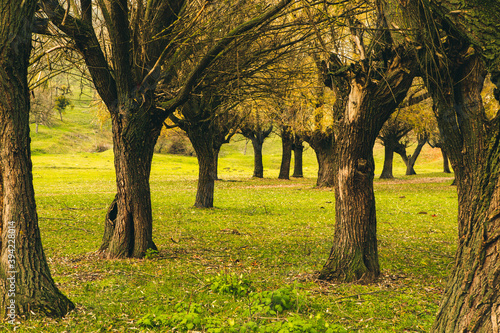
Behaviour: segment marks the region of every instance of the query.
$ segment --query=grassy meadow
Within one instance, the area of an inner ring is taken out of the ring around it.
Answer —
[[[314,277],[328,256],[334,229],[334,195],[331,189],[314,189],[317,167],[313,151],[309,148],[305,151],[304,166],[305,179],[278,180],[281,148],[279,138],[272,138],[264,144],[265,179],[252,179],[253,158],[251,144],[240,137],[222,148],[219,166],[220,181],[216,182],[215,209],[193,209],[198,171],[195,157],[160,154],[154,156],[151,179],[154,226],[154,240],[160,252],[150,252],[144,260],[103,260],[95,255],[102,237],[105,213],[115,193],[112,151],[96,152],[111,144],[109,129],[99,125],[92,110],[80,102],[49,128],[41,126],[38,134],[32,133],[34,181],[42,240],[53,276],[63,293],[75,303],[77,309],[60,320],[33,318],[19,325],[16,332],[427,332],[432,324],[446,280],[452,266],[456,242],[457,189],[450,186],[452,175],[443,174],[439,152],[426,146],[415,168],[418,176],[403,176],[404,169],[399,157],[395,158],[395,180],[376,180],[379,251],[382,275],[378,282],[370,285],[334,284],[317,281]],[[381,172],[383,148],[376,146],[377,175]],[[0,330],[13,328],[7,324],[0,324]]]

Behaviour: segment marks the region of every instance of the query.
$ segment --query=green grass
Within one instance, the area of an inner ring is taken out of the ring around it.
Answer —
[[[223,152],[220,163],[220,175],[225,181],[216,182],[215,209],[203,210],[193,208],[196,187],[197,165],[194,157],[155,155],[151,183],[154,214],[154,239],[161,251],[150,259],[113,261],[98,259],[95,254],[102,236],[104,215],[115,191],[112,152],[60,154],[39,154],[33,157],[35,190],[44,247],[55,279],[64,293],[77,304],[77,309],[62,320],[33,319],[19,326],[18,332],[79,332],[172,331],[169,327],[150,328],[139,326],[138,321],[148,314],[163,315],[183,314],[177,309],[190,304],[200,304],[202,323],[229,329],[231,323],[238,327],[252,321],[261,326],[276,322],[315,323],[317,313],[332,327],[342,327],[351,332],[424,332],[429,330],[452,263],[455,246],[457,203],[455,189],[449,186],[450,180],[422,160],[423,167],[432,169],[433,173],[413,177],[403,176],[393,181],[376,180],[375,187],[377,202],[379,249],[383,273],[381,279],[373,285],[328,284],[315,281],[314,276],[326,260],[332,240],[334,221],[334,195],[332,190],[314,189],[315,165],[307,164],[311,171],[306,178],[287,181],[277,180],[279,153],[269,154],[265,179],[251,179],[252,165],[251,156],[241,154],[241,141]],[[255,293],[273,290],[297,283],[297,291],[304,299],[303,306],[272,315],[249,315],[247,309],[251,303],[250,296],[230,295],[213,292],[205,279],[233,273],[251,282]],[[306,163],[315,161],[309,156]]]
[[[377,207],[379,251],[382,275],[376,283],[369,285],[324,283],[316,280],[315,275],[325,262],[333,240],[334,220],[334,193],[329,189],[315,189],[316,162],[313,151],[308,147],[304,159],[305,179],[277,180],[280,161],[280,141],[275,137],[264,144],[265,179],[251,179],[253,164],[251,144],[240,138],[223,147],[219,164],[220,181],[216,183],[215,208],[207,210],[193,208],[198,170],[195,157],[155,154],[152,167],[151,182],[155,240],[160,253],[152,253],[144,260],[102,260],[94,254],[100,244],[106,211],[115,194],[113,155],[111,150],[100,153],[93,152],[92,146],[102,138],[109,141],[109,130],[100,131],[90,114],[78,114],[76,109],[65,114],[67,121],[51,128],[43,135],[33,135],[33,146],[36,152],[33,157],[35,191],[43,244],[53,276],[60,288],[78,307],[61,320],[34,318],[19,325],[17,332],[154,332],[189,331],[207,331],[210,326],[229,333],[233,327],[250,332],[255,325],[277,331],[285,325],[298,327],[315,326],[318,332],[326,331],[325,323],[334,332],[428,332],[432,323],[451,267],[456,246],[456,224],[457,206],[456,189],[449,185],[453,176],[442,174],[438,151],[426,147],[416,166],[417,176],[404,176],[403,163],[396,159],[394,172],[397,180],[375,180]],[[63,146],[64,139],[77,133],[89,137]],[[378,146],[375,150],[378,175],[382,164],[383,149]],[[281,304],[273,298],[278,294],[293,301]],[[11,329],[10,325],[0,323],[0,329]]]

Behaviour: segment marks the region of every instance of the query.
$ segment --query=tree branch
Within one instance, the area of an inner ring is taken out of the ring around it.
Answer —
[[[183,87],[176,97],[162,104],[168,113],[181,105],[188,99],[189,95],[195,86],[201,81],[202,75],[206,69],[210,66],[219,55],[224,52],[233,41],[244,33],[262,24],[270,19],[291,2],[293,0],[281,0],[278,4],[259,16],[240,25],[234,29],[221,39],[218,43],[214,45],[200,61],[190,74]]]

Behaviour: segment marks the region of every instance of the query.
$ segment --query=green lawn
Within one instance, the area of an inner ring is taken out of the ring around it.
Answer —
[[[417,176],[404,176],[403,162],[395,161],[395,180],[376,180],[379,251],[382,273],[381,279],[372,285],[332,284],[316,281],[315,275],[325,262],[331,246],[334,224],[334,194],[331,189],[314,189],[317,168],[313,151],[308,147],[305,156],[305,179],[277,180],[280,161],[280,141],[275,137],[264,144],[265,179],[251,179],[253,164],[251,144],[240,137],[222,149],[219,167],[221,180],[216,183],[215,208],[207,210],[193,208],[196,188],[197,164],[195,156],[154,155],[151,182],[154,223],[154,239],[160,251],[143,260],[102,260],[94,254],[100,245],[107,206],[114,198],[115,188],[112,150],[95,153],[95,142],[109,143],[109,129],[100,129],[90,114],[82,116],[76,110],[66,113],[67,121],[33,136],[34,180],[42,241],[54,277],[60,288],[78,307],[62,320],[32,319],[19,326],[18,332],[236,332],[279,332],[353,332],[427,332],[432,324],[446,280],[452,266],[456,242],[457,201],[455,188],[450,186],[452,176],[441,173],[440,153],[427,146],[416,166]],[[381,169],[383,149],[376,147],[377,175]],[[75,142],[61,143],[70,136],[81,135]]]

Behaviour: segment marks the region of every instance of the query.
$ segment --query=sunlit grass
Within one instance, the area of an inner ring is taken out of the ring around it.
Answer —
[[[326,284],[315,280],[315,274],[324,264],[333,240],[334,220],[334,193],[330,189],[314,189],[317,168],[313,152],[309,148],[305,157],[305,179],[277,180],[280,158],[278,137],[265,146],[265,179],[251,179],[253,164],[250,146],[245,154],[245,141],[241,140],[225,147],[221,153],[219,172],[222,181],[216,182],[215,209],[205,210],[193,208],[198,170],[195,156],[154,155],[151,183],[154,225],[154,239],[161,252],[150,259],[113,261],[98,259],[95,253],[100,244],[106,210],[115,193],[112,150],[100,153],[35,154],[33,158],[35,191],[43,243],[54,278],[64,293],[77,304],[77,309],[62,320],[33,319],[19,326],[18,332],[108,332],[149,331],[136,323],[148,313],[172,313],[176,304],[200,303],[203,307],[205,316],[213,317],[227,325],[232,322],[239,326],[253,319],[263,324],[271,319],[250,318],[244,314],[249,305],[249,298],[212,293],[204,278],[231,273],[241,274],[252,282],[257,291],[274,290],[295,282],[307,301],[298,314],[306,321],[319,313],[328,323],[340,325],[350,332],[424,332],[430,329],[452,262],[455,247],[457,206],[455,189],[449,185],[452,178],[440,172],[441,164],[434,151],[427,148],[416,167],[418,176],[404,176],[404,167],[395,165],[396,180],[375,180],[379,249],[382,274],[380,281],[370,285],[342,284]],[[379,168],[383,149],[377,146],[376,159]],[[272,320],[286,320],[292,313],[283,313]],[[164,327],[154,330],[169,332],[172,328]]]

